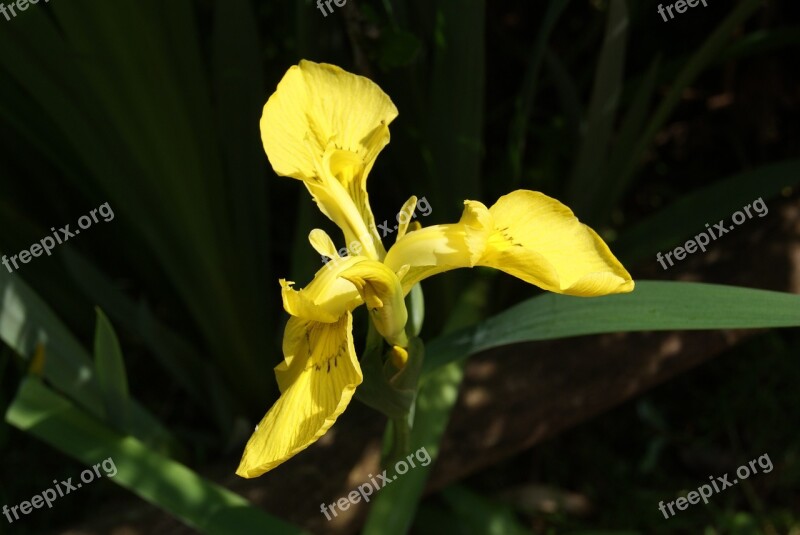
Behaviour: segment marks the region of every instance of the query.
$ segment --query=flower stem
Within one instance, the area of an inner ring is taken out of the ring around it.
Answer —
[[[384,467],[390,472],[394,471],[394,467],[398,461],[404,459],[410,449],[410,428],[407,417],[395,418],[391,419],[393,441],[391,449],[384,461]]]

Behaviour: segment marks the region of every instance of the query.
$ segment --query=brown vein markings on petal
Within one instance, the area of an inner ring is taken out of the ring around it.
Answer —
[[[503,240],[507,242],[512,246],[523,247],[521,243],[515,241],[514,237],[508,233],[509,227],[505,227],[500,229],[496,229],[492,236],[490,237],[490,241],[498,242],[497,237],[502,236]],[[494,238],[494,240],[491,239]]]
[[[346,316],[342,316],[337,322],[332,324],[316,323],[312,323],[309,327],[306,333],[306,338],[308,343],[309,361],[309,366],[313,366],[316,371],[320,371],[324,367],[327,373],[330,373],[331,367],[331,361],[333,361],[333,367],[338,367],[338,357],[346,354],[347,348],[347,334],[343,332],[347,321]],[[343,339],[338,340],[339,336]]]

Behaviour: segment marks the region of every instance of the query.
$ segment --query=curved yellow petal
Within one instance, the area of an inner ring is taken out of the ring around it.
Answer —
[[[408,342],[405,332],[408,315],[404,300],[404,294],[401,281],[397,274],[384,264],[380,262],[369,260],[364,260],[341,272],[340,277],[352,283],[359,293],[369,310],[371,318],[378,332],[392,345],[407,346]]]
[[[366,179],[379,153],[389,141],[388,126],[398,113],[390,98],[373,82],[366,78],[352,74],[332,65],[301,61],[299,65],[290,68],[265,106],[261,121],[262,142],[271,164],[277,174],[303,180],[322,211],[343,230],[348,244],[355,240],[361,241],[367,256],[381,259],[384,253],[370,207],[366,187]]]
[[[354,198],[337,179],[330,176],[321,166],[319,173],[323,178],[306,181],[305,185],[321,212],[334,222],[342,231],[346,241],[352,248],[357,242],[365,255],[374,259],[379,259],[385,256],[385,250],[379,237],[366,193],[361,198]]]
[[[490,233],[491,218],[488,210],[482,203],[475,201],[465,201],[465,208],[459,223],[425,227],[408,233],[397,240],[387,253],[384,262],[392,271],[399,272],[403,266],[408,266],[408,272],[401,278],[405,294],[409,292],[414,284],[430,276],[453,269],[465,267],[474,267],[480,259],[485,249]]]
[[[401,208],[400,212],[398,212],[398,234],[395,241],[404,237],[407,232],[410,222],[411,224],[412,217],[415,211],[418,200],[416,196],[411,196],[404,204]]]
[[[292,329],[301,331],[304,335],[290,338],[292,342],[284,347],[286,359],[283,370],[276,369],[283,394],[263,418],[248,442],[236,473],[241,477],[250,478],[257,477],[274,468],[309,446],[325,434],[348,405],[357,386],[361,383],[363,378],[354,348],[352,334],[352,315],[348,312],[335,323],[321,323],[296,319]]]
[[[312,229],[309,235],[309,241],[313,248],[322,256],[328,257],[329,259],[333,260],[339,257],[337,250],[330,236],[324,231],[320,229]]]
[[[579,222],[570,209],[556,200],[538,192],[518,190],[500,198],[490,209],[475,201],[467,201],[460,223],[423,228],[400,238],[387,254],[384,262],[396,272],[403,265],[411,266],[401,283],[406,293],[417,282],[432,275],[460,267],[486,266],[501,270],[546,290],[571,295],[592,296],[633,291],[634,281],[600,237],[590,228]]]
[[[582,296],[594,296],[633,291],[634,283],[630,275],[615,257],[602,239],[590,228],[579,221],[570,209],[558,201],[539,192],[518,190],[500,198],[489,210],[493,229],[486,248],[477,265],[494,267],[551,292]]]
[[[355,256],[341,257],[337,255],[334,259],[325,264],[315,275],[312,281],[305,287],[299,290],[293,288],[294,282],[280,279],[284,309],[293,316],[325,323],[330,323],[338,320],[345,311],[351,310],[361,304],[361,297],[351,282],[341,278],[341,273],[354,265],[368,259],[363,256]]]

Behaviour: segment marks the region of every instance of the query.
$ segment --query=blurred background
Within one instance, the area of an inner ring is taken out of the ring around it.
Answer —
[[[263,105],[287,69],[302,58],[338,65],[377,81],[401,111],[368,182],[375,220],[392,219],[409,196],[425,197],[431,208],[422,225],[455,222],[466,198],[490,204],[510,190],[525,188],[555,196],[601,234],[635,278],[719,283],[793,293],[800,292],[800,204],[795,186],[800,179],[800,6],[787,0],[707,1],[665,22],[650,0],[503,0],[349,0],[325,16],[313,2],[254,0],[59,0],[30,6],[0,25],[0,253],[12,256],[107,202],[115,214],[12,272],[0,267],[0,436],[0,504],[15,505],[112,454],[121,471],[114,481],[98,481],[11,524],[0,516],[0,533],[249,533],[274,521],[274,533],[292,533],[286,521],[315,533],[379,532],[377,514],[391,519],[390,507],[369,512],[363,503],[329,523],[318,508],[345,495],[376,470],[385,418],[356,403],[320,443],[263,478],[246,482],[233,476],[245,440],[279,393],[271,369],[280,362],[283,325],[279,277],[306,284],[322,264],[306,238],[316,226],[341,239],[297,181],[274,176],[261,147],[258,123]],[[507,346],[486,352],[430,381],[454,396],[429,424],[444,434],[440,458],[418,485],[425,498],[396,508],[412,533],[767,533],[800,533],[799,331],[787,329],[616,334]],[[470,325],[538,294],[536,289],[501,274],[476,270],[426,281],[426,341]],[[765,453],[776,467],[666,520],[656,507]],[[760,197],[770,209],[767,217],[753,219],[665,272],[654,259]],[[210,528],[203,518],[221,504],[231,509]],[[363,344],[366,318],[357,317],[356,345]]]

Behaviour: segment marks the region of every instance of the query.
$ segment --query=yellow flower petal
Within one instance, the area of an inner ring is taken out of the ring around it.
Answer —
[[[590,228],[579,222],[570,209],[558,201],[538,192],[519,190],[500,198],[490,209],[475,201],[466,201],[464,214],[458,224],[429,227],[407,234],[390,249],[385,259],[386,264],[395,271],[402,265],[409,265],[410,269],[402,282],[406,293],[417,282],[432,275],[460,267],[486,266],[501,270],[546,290],[571,295],[592,296],[633,291],[634,282],[600,237]]]
[[[276,174],[303,180],[322,211],[342,229],[348,244],[355,240],[361,241],[367,257],[382,258],[384,253],[370,207],[366,187],[366,179],[379,153],[389,141],[388,126],[397,115],[397,110],[389,97],[374,83],[366,78],[352,74],[332,65],[301,61],[299,65],[290,68],[265,106],[261,122],[262,142]]]
[[[363,256],[337,257],[328,262],[316,273],[313,280],[303,289],[297,290],[293,289],[294,282],[280,279],[284,309],[293,316],[326,323],[334,322],[346,311],[351,310],[361,304],[361,298],[358,292],[351,283],[341,277],[341,273],[356,264],[365,260]]]
[[[361,383],[363,378],[355,352],[352,335],[352,315],[348,312],[336,323],[321,323],[301,320],[303,336],[290,336],[291,344],[286,344],[285,351],[286,360],[283,370],[276,369],[276,375],[282,375],[281,385],[283,394],[263,418],[248,442],[236,474],[246,478],[254,478],[274,468],[309,446],[325,434],[348,405],[357,386]],[[295,323],[291,328],[296,331],[299,325]]]
[[[341,272],[340,276],[353,284],[369,309],[370,316],[378,332],[391,344],[395,345],[406,346],[408,342],[405,332],[405,328],[408,318],[407,310],[405,305],[403,288],[397,274],[380,261],[364,260]]]
[[[409,233],[397,240],[385,257],[384,262],[392,271],[399,272],[403,266],[409,266],[406,275],[401,279],[405,294],[410,291],[414,284],[428,277],[452,269],[475,266],[484,252],[490,232],[491,219],[488,210],[482,203],[474,201],[465,201],[465,209],[459,223],[424,227]]]
[[[337,250],[330,236],[324,231],[320,229],[313,229],[309,235],[309,240],[312,246],[321,256],[325,256],[332,260],[333,260],[339,257]]]
[[[634,283],[630,275],[611,252],[603,240],[589,227],[579,222],[570,209],[558,201],[538,192],[519,190],[502,197],[489,209],[493,222],[493,231],[489,239],[486,250],[478,263],[501,270],[546,290],[558,293],[582,296],[594,296],[633,291]]]
[[[404,237],[407,231],[408,227],[416,208],[417,200],[417,196],[411,196],[404,204],[398,214],[398,233],[396,241]]]

